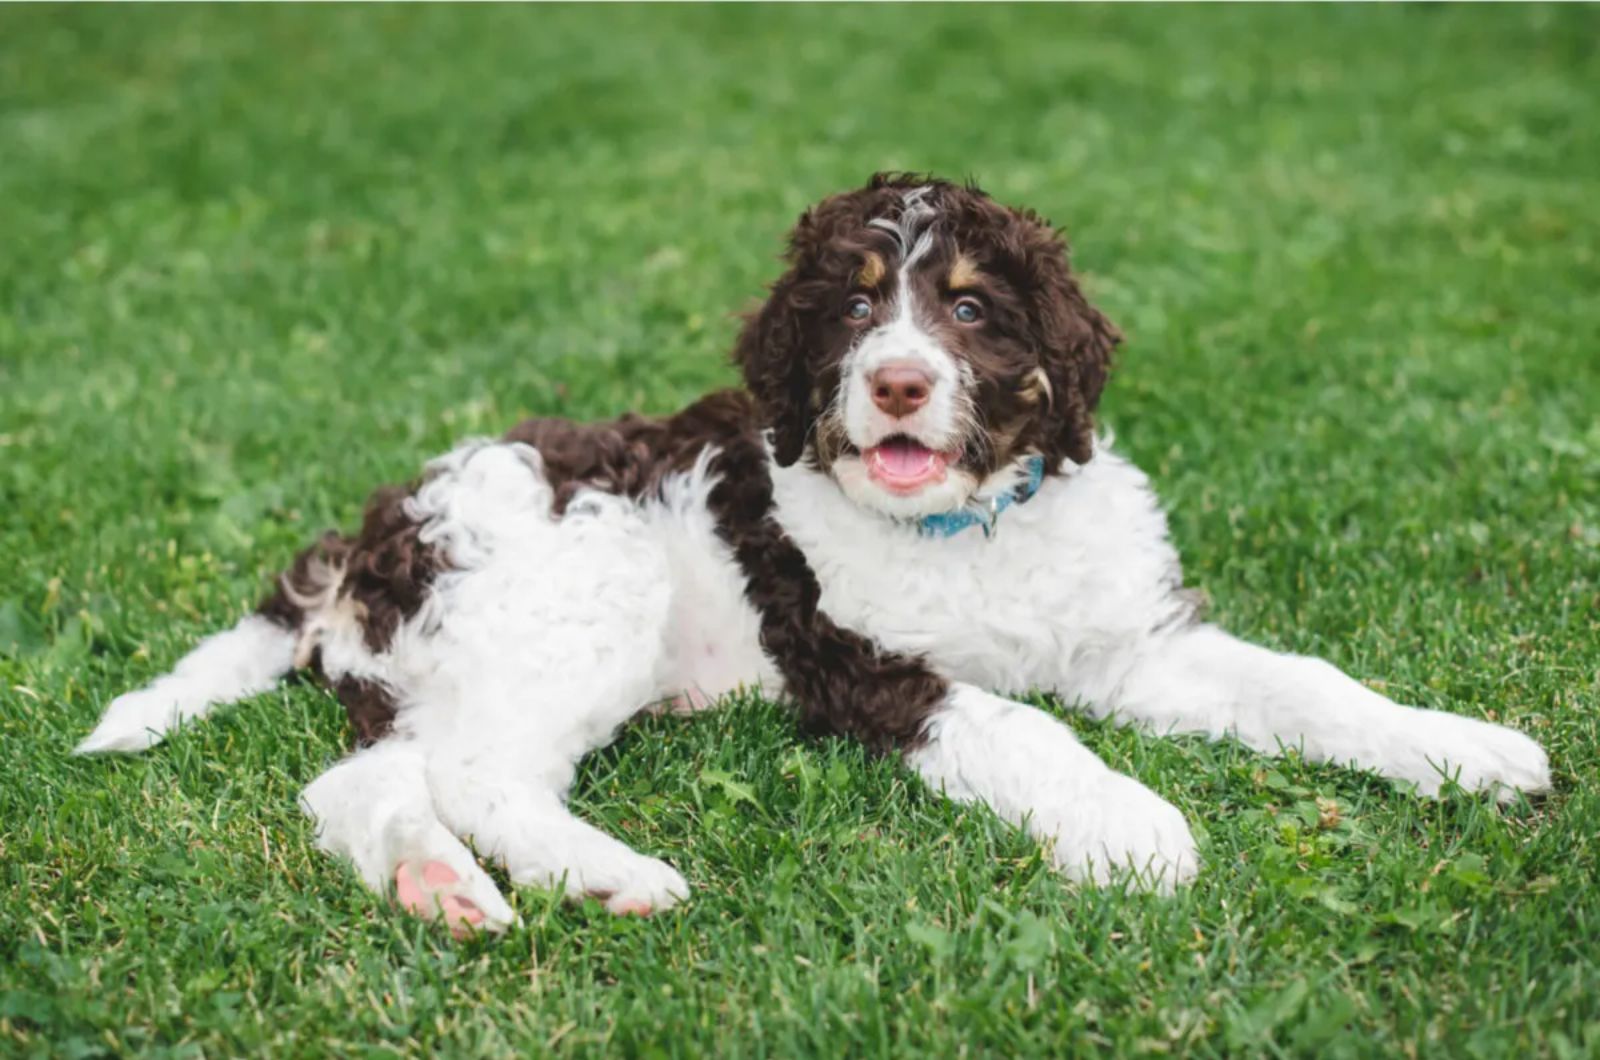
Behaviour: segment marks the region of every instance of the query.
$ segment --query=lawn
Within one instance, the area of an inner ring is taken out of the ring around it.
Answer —
[[[253,1053],[917,1055],[1050,1053],[1593,1055],[1600,1050],[1600,731],[1600,13],[1592,8],[663,8],[81,9],[0,9],[0,1054]],[[111,696],[166,669],[198,635],[233,622],[298,546],[460,436],[498,432],[524,415],[668,411],[730,380],[731,314],[761,294],[787,226],[805,205],[882,167],[974,177],[1002,200],[1031,204],[1069,230],[1090,294],[1129,334],[1102,412],[1118,443],[1157,480],[1189,571],[1222,624],[1268,645],[1327,656],[1402,700],[1515,724],[1551,751],[1557,792],[1501,810],[1463,794],[1422,802],[1365,775],[1074,720],[1085,742],[1186,810],[1201,837],[1205,871],[1172,900],[1071,889],[986,811],[953,809],[847,743],[799,739],[780,704],[744,700],[702,717],[643,721],[585,767],[574,801],[584,815],[683,870],[695,893],[682,910],[642,922],[520,891],[521,928],[467,944],[392,911],[314,846],[294,797],[349,744],[338,705],[310,684],[288,685],[136,759],[82,761],[67,754]]]

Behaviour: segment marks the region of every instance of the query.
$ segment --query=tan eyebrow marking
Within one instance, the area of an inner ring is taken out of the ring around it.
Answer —
[[[868,251],[866,255],[862,266],[857,275],[857,281],[861,286],[870,288],[876,286],[883,278],[886,272],[886,266],[882,258],[877,253]]]
[[[956,290],[974,287],[978,284],[980,277],[979,269],[975,261],[963,253],[958,253],[949,273],[948,285],[950,289]]]

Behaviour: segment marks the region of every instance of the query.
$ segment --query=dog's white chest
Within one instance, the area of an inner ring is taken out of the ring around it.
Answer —
[[[823,475],[781,470],[775,476],[781,522],[803,551],[822,585],[822,608],[834,621],[869,636],[888,649],[925,655],[947,676],[991,688],[1024,690],[1059,672],[1063,661],[1094,653],[1108,641],[1147,634],[1171,608],[1167,573],[1177,574],[1176,555],[1167,542],[1165,520],[1140,471],[1110,454],[1103,454],[1068,478],[1049,481],[1033,500],[1006,510],[989,537],[977,526],[947,537],[920,535],[913,526],[893,523],[849,503]]]

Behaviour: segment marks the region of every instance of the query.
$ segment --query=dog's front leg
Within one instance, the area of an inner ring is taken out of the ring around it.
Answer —
[[[960,802],[982,802],[1045,844],[1056,866],[1070,878],[1103,883],[1124,877],[1165,891],[1191,878],[1199,866],[1194,843],[1182,814],[1136,781],[1113,772],[1078,742],[1068,727],[1043,712],[946,679],[920,657],[887,651],[868,637],[835,624],[820,608],[820,586],[804,555],[750,495],[732,493],[729,483],[741,483],[761,501],[765,455],[731,448],[723,454],[725,478],[711,497],[725,521],[721,529],[748,580],[747,595],[761,609],[761,645],[778,670],[806,728],[857,738],[877,753],[898,753],[931,787]]]
[[[822,612],[810,611],[802,624],[787,614],[765,624],[763,642],[785,676],[787,689],[808,728],[855,737],[877,752],[898,753],[934,789],[959,802],[981,802],[1044,844],[1055,866],[1071,879],[1102,884],[1124,880],[1166,892],[1193,877],[1199,865],[1194,843],[1182,813],[1134,779],[1115,773],[1079,742],[1066,725],[1042,711],[939,676],[920,658],[885,652],[865,638],[836,626]]]
[[[905,752],[904,759],[930,786],[959,802],[982,802],[1044,844],[1056,866],[1069,878],[1103,884],[1121,879],[1167,892],[1194,877],[1199,860],[1186,820],[1176,808],[1132,778],[1114,772],[1082,744],[1065,724],[1038,709],[992,695],[971,685],[952,684],[944,705],[929,717],[924,743]]]
[[[1097,714],[1127,717],[1160,732],[1198,732],[1231,737],[1268,754],[1296,748],[1308,759],[1367,768],[1395,780],[1411,782],[1424,794],[1436,794],[1448,778],[1468,789],[1488,791],[1504,802],[1518,790],[1537,793],[1550,787],[1548,758],[1535,741],[1512,729],[1455,714],[1400,705],[1357,682],[1324,660],[1276,652],[1243,642],[1213,626],[1198,625],[1133,644],[1103,668],[1085,667],[1066,677],[1062,691],[1085,700]]]

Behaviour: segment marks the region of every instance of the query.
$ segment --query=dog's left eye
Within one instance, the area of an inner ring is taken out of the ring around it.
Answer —
[[[974,324],[980,322],[983,318],[983,309],[981,303],[977,299],[966,297],[958,300],[953,306],[951,311],[955,320],[964,324]]]

